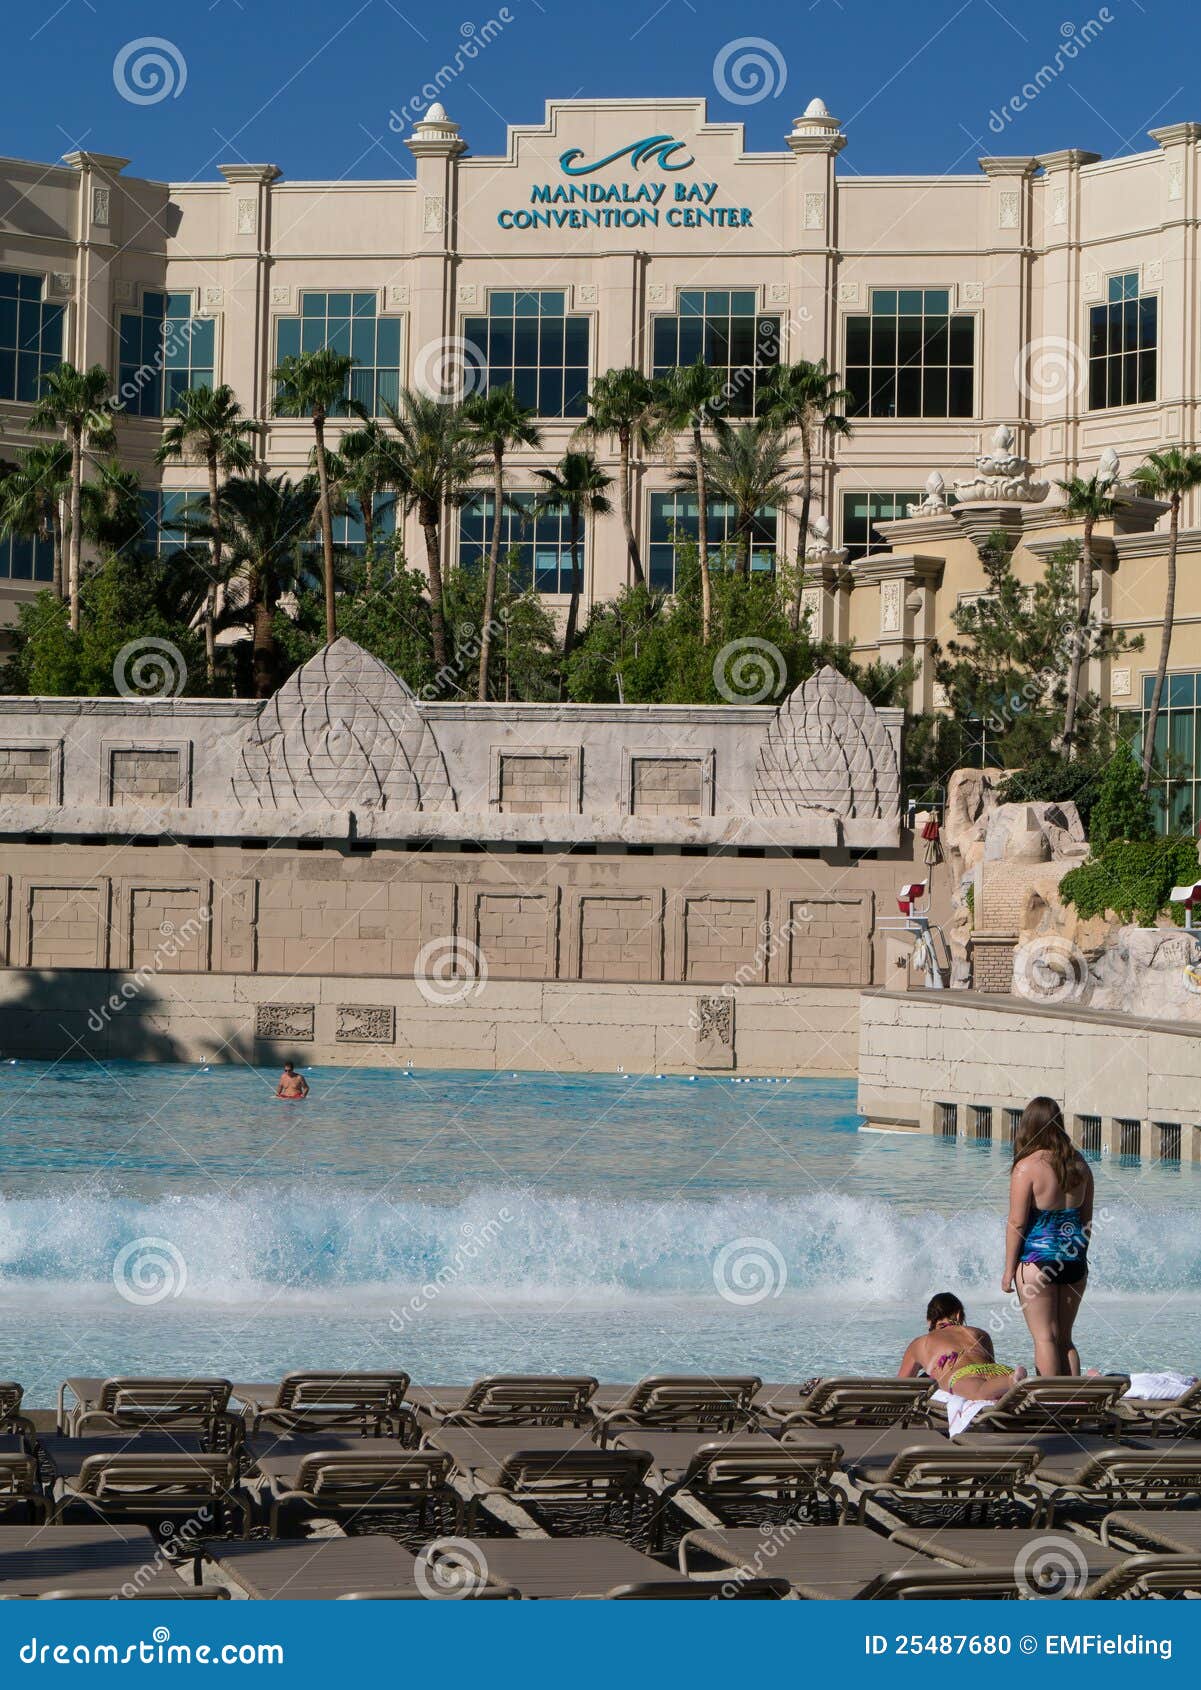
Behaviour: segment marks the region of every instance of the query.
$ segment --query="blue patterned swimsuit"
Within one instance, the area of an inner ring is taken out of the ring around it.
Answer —
[[[1036,1210],[1026,1228],[1019,1261],[1039,1267],[1044,1277],[1057,1283],[1069,1285],[1079,1283],[1087,1276],[1088,1268],[1087,1256],[1088,1240],[1079,1207],[1071,1207],[1054,1210]]]

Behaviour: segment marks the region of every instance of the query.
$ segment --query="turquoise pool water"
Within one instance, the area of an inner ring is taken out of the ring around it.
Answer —
[[[314,1095],[299,1106],[274,1100],[274,1073],[236,1068],[21,1063],[0,1066],[0,1376],[21,1379],[32,1404],[48,1404],[68,1373],[212,1371],[244,1381],[276,1377],[290,1367],[406,1367],[416,1379],[456,1383],[483,1371],[584,1369],[608,1379],[722,1366],[781,1380],[822,1371],[892,1369],[932,1290],[958,1288],[976,1319],[997,1326],[999,1354],[1029,1362],[1028,1337],[999,1288],[1007,1164],[1004,1148],[858,1132],[852,1082],[650,1078],[345,1069],[309,1070]],[[1196,1169],[1099,1163],[1094,1273],[1079,1331],[1086,1364],[1124,1367],[1201,1365],[1201,1175]]]

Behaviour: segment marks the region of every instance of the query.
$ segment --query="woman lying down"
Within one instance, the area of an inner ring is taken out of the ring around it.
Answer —
[[[997,1401],[1014,1385],[1027,1376],[1025,1367],[1012,1368],[996,1361],[990,1336],[984,1330],[967,1325],[963,1304],[951,1293],[939,1293],[930,1300],[926,1312],[928,1331],[908,1344],[897,1376],[910,1379],[923,1372],[935,1380],[942,1391],[972,1401]]]

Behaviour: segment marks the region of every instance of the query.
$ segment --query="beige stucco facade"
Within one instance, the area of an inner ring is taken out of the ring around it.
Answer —
[[[366,290],[380,315],[400,319],[400,380],[428,384],[443,378],[469,319],[484,314],[496,290],[562,289],[568,312],[588,319],[588,376],[629,362],[651,370],[656,319],[677,312],[682,289],[753,290],[757,311],[778,319],[781,358],[824,358],[846,370],[848,318],[872,311],[874,290],[937,289],[973,326],[970,416],[856,418],[853,436],[821,454],[815,508],[829,517],[828,564],[817,571],[810,604],[818,632],[856,640],[865,656],[903,657],[949,635],[954,604],[981,585],[978,516],[903,520],[887,529],[891,553],[840,565],[848,493],[919,496],[931,471],[969,482],[998,425],[1008,424],[1036,483],[1093,471],[1106,448],[1120,450],[1127,474],[1149,449],[1196,438],[1201,374],[1197,234],[1201,171],[1201,124],[1155,129],[1148,151],[1111,161],[1071,148],[1041,157],[987,157],[973,173],[935,177],[864,177],[836,167],[846,136],[822,108],[804,114],[774,152],[748,152],[740,125],[708,121],[703,100],[551,101],[543,121],[511,127],[504,157],[472,157],[469,132],[431,112],[406,138],[416,174],[383,181],[290,182],[275,164],[228,164],[215,181],[172,184],[130,178],[121,159],[79,151],[61,165],[1,161],[0,269],[38,276],[66,309],[66,356],[118,370],[118,323],[148,289],[185,290],[214,325],[214,379],[231,383],[248,413],[267,416],[279,318],[297,316],[306,290]],[[1089,409],[1088,316],[1122,274],[1157,306],[1155,394],[1134,405]],[[1122,627],[1153,633],[1163,587],[1163,512],[1144,506],[1125,515],[1104,558],[1103,606]],[[627,564],[618,520],[594,520],[585,555],[585,596],[605,597],[624,584]],[[1023,536],[1018,568],[1035,573],[1039,547],[1062,533],[1054,489],[1041,504],[1012,503],[1008,520]],[[1201,668],[1201,574],[1183,569],[1173,666]],[[312,437],[304,421],[272,420],[264,449],[272,469],[302,471]],[[155,487],[159,425],[153,418],[123,417],[120,452]],[[669,465],[660,457],[636,465],[633,516],[645,553],[653,495],[670,487]],[[520,489],[567,447],[573,422],[544,418],[542,451],[515,456],[512,481]],[[1138,698],[1140,671],[1154,665],[1154,639],[1142,656],[1092,680],[1118,704]],[[24,444],[28,405],[0,401],[0,454]],[[678,143],[635,163],[630,145],[651,136]],[[916,707],[937,703],[929,663],[913,689]],[[555,198],[582,185],[614,190],[612,201]],[[779,521],[778,550],[795,550],[795,511]],[[198,485],[199,471],[166,471],[169,490]],[[1,583],[4,615],[33,587]],[[458,534],[452,520],[444,543],[453,556]]]

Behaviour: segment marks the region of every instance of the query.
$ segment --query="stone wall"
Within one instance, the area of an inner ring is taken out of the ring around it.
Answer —
[[[1179,1129],[1180,1156],[1201,1160],[1201,1040],[1194,1031],[1166,1022],[1138,1022],[1127,1016],[1078,1008],[1043,1008],[1014,999],[998,1000],[960,992],[866,992],[860,997],[859,1108],[873,1122],[972,1137],[977,1125],[975,1110],[991,1108],[992,1134],[1003,1138],[1030,1097],[1049,1094],[1062,1104],[1067,1124],[1077,1142],[1120,1153],[1124,1130],[1127,1153],[1157,1156],[1164,1128]]]

